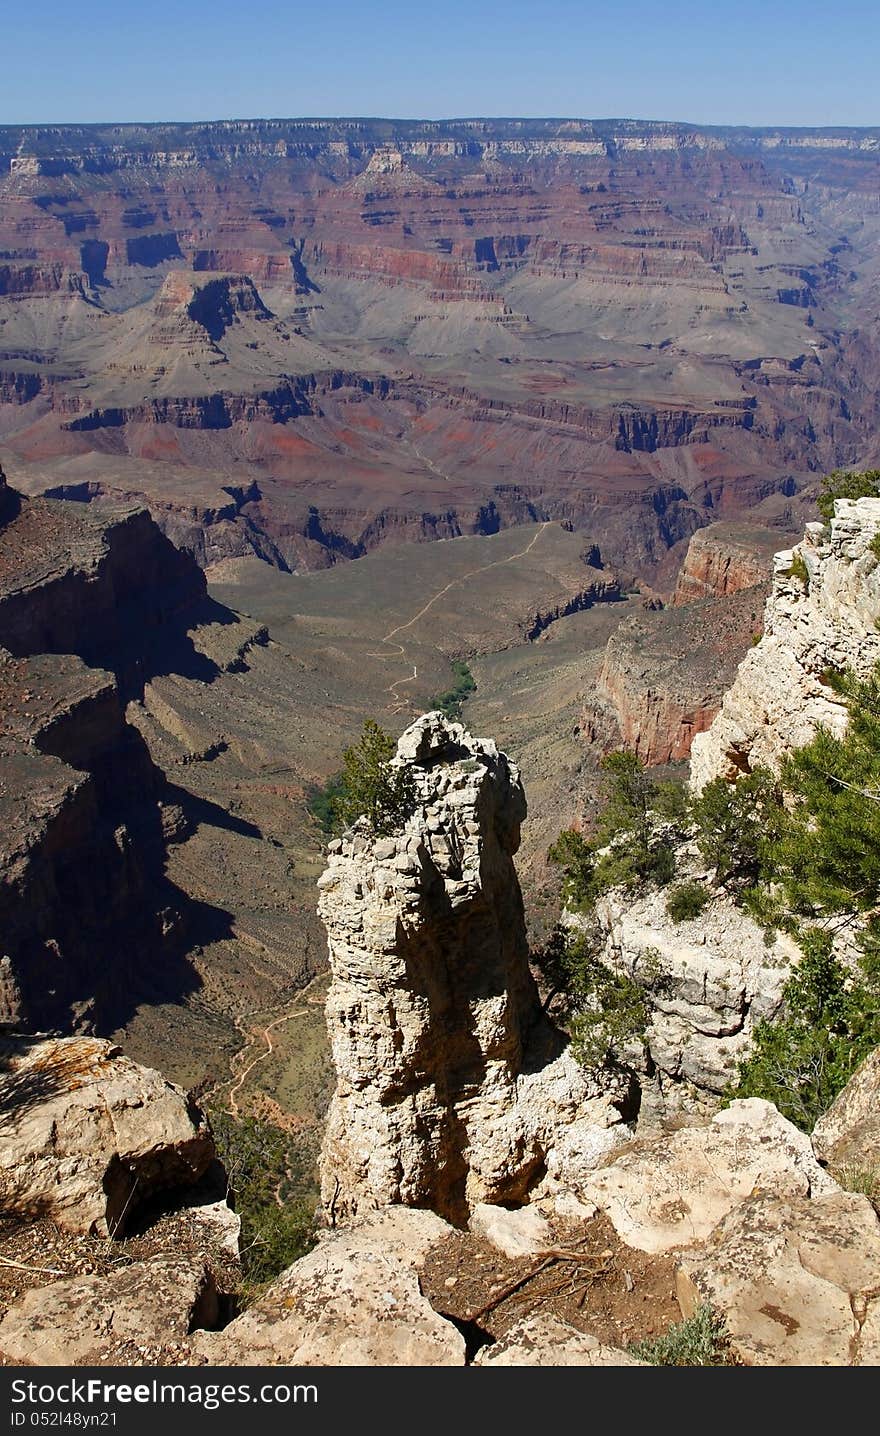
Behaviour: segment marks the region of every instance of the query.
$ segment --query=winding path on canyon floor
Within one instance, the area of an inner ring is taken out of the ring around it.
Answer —
[[[410,629],[424,617],[438,600],[453,589],[471,579],[492,569],[510,564],[528,555],[546,530],[554,521],[546,520],[523,549],[504,558],[477,567],[453,579],[432,595],[419,611],[406,621],[394,627],[379,640],[381,644],[389,646],[393,651],[389,653],[369,652],[364,656],[385,661],[391,658],[405,657],[406,650],[403,645],[394,641],[398,635]],[[418,676],[418,667],[414,664],[411,676],[394,681],[385,691],[391,694],[394,701],[393,712],[398,713],[414,706],[398,695],[397,689],[415,681]]]

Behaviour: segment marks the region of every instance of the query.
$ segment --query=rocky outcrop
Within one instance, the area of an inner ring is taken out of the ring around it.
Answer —
[[[218,1293],[212,1273],[202,1257],[161,1257],[124,1266],[110,1275],[82,1276],[52,1283],[49,1287],[32,1289],[16,1301],[0,1322],[0,1355],[12,1365],[62,1366],[149,1365],[160,1351],[166,1363],[173,1353],[180,1359],[187,1355],[189,1335],[197,1328],[214,1327],[219,1317]]]
[[[517,769],[490,741],[477,739],[436,712],[416,721],[400,738],[394,763],[411,777],[415,794],[412,814],[395,836],[373,836],[363,820],[331,846],[318,907],[328,933],[332,981],[327,1001],[327,1018],[337,1078],[321,1159],[324,1210],[332,1217],[390,1203],[425,1206],[460,1222],[475,1202],[520,1203],[551,1162],[551,1149],[565,1126],[618,1127],[626,1094],[619,1084],[610,1097],[578,1070],[560,1035],[543,1018],[529,965],[521,895],[513,863],[526,805]]]
[[[708,598],[723,598],[745,589],[769,586],[772,569],[772,558],[779,545],[779,534],[772,531],[733,524],[714,524],[696,532],[690,539],[685,557],[677,576],[671,604],[675,607]]]
[[[4,524],[12,515],[15,510],[16,497],[8,484],[4,471],[0,465],[0,525]]]
[[[718,1226],[705,1245],[682,1256],[677,1277],[678,1294],[684,1315],[691,1315],[699,1303],[708,1301],[726,1322],[734,1354],[743,1364],[759,1366],[880,1366],[880,1222],[866,1197],[840,1191],[811,1200],[801,1196],[758,1193],[732,1210]]]
[[[809,741],[820,725],[840,734],[847,724],[846,705],[825,679],[828,671],[851,669],[864,678],[880,658],[880,638],[876,623],[880,610],[880,562],[870,546],[880,530],[880,500],[868,499],[836,501],[830,525],[810,523],[801,544],[776,556],[772,590],[765,609],[763,639],[744,658],[712,728],[693,742],[690,781],[697,792],[716,776],[731,779],[760,765],[777,766],[785,753]]]
[[[134,505],[94,507],[36,499],[23,504],[15,519],[0,530],[0,643],[18,657],[38,653],[76,653],[90,663],[103,663],[124,673],[126,648],[143,655],[151,639],[160,635],[165,642],[175,617],[205,597],[205,578],[193,561],[164,538],[143,509]]]
[[[736,1100],[704,1126],[688,1126],[669,1135],[636,1144],[583,1182],[582,1195],[608,1214],[622,1240],[635,1249],[654,1253],[705,1240],[727,1215],[757,1190],[771,1191],[777,1197],[817,1197],[839,1191],[837,1185],[817,1163],[807,1136],[782,1117],[771,1103],[758,1099]]]
[[[475,1358],[474,1365],[484,1367],[604,1366],[641,1366],[645,1364],[621,1349],[603,1344],[595,1337],[579,1330],[552,1316],[538,1314],[523,1318],[508,1330],[501,1339],[482,1349]]]
[[[44,500],[20,501],[0,533],[0,902],[5,979],[0,1007],[4,1021],[36,1029],[84,1030],[116,1016],[130,1004],[134,973],[145,973],[161,987],[166,979],[184,989],[193,977],[176,964],[176,946],[187,901],[165,878],[168,841],[186,827],[165,822],[171,805],[164,776],[153,763],[140,733],[126,718],[125,697],[140,693],[153,670],[175,660],[187,662],[185,628],[204,600],[204,578],[192,560],[173,548],[142,510],[96,510]]]
[[[860,1065],[825,1114],[821,1117],[813,1131],[813,1147],[820,1161],[835,1169],[849,1168],[869,1179],[880,1180],[880,1065],[880,1048],[876,1048]]]
[[[397,1210],[379,1214],[324,1237],[314,1251],[289,1267],[247,1311],[216,1335],[199,1335],[192,1343],[197,1356],[214,1366],[464,1366],[466,1342],[455,1326],[436,1313],[420,1290],[418,1272],[429,1249],[451,1229],[433,1213]]]
[[[647,1059],[642,1081],[646,1097],[651,1091],[663,1107],[717,1099],[735,1076],[738,1061],[746,1054],[756,1022],[774,1016],[780,1005],[784,981],[799,951],[789,937],[779,933],[769,945],[763,929],[726,896],[714,893],[711,903],[695,918],[675,922],[667,912],[665,891],[656,891],[634,896],[613,891],[599,899],[596,911],[605,963],[627,974],[643,987],[649,999],[650,1018],[645,1037]],[[684,876],[706,877],[696,865],[696,852],[680,850]],[[577,928],[580,919],[573,915],[569,920]]]
[[[195,1184],[216,1157],[207,1121],[181,1090],[153,1070],[134,1063],[110,1042],[83,1038],[38,1040],[8,1037],[0,1047],[0,1200],[3,1211],[23,1217],[49,1216],[68,1231],[121,1236],[135,1211],[158,1192]]]
[[[511,1210],[502,1207],[479,1203],[474,1207],[470,1217],[469,1229],[483,1238],[508,1257],[533,1256],[552,1245],[553,1239],[549,1224],[536,1207],[527,1206]]]

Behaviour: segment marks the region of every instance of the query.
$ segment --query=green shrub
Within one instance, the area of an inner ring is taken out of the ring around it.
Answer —
[[[826,1111],[861,1062],[880,1042],[880,991],[867,970],[863,980],[854,979],[833,954],[830,932],[814,928],[801,933],[799,937],[803,955],[784,987],[781,1013],[775,1021],[763,1020],[756,1026],[751,1054],[740,1063],[738,1082],[731,1095],[737,1097],[761,1097],[773,1102],[784,1116],[805,1131],[811,1131],[819,1117]]]
[[[674,877],[674,853],[669,831],[683,824],[687,806],[681,784],[659,782],[652,778],[635,754],[622,750],[605,755],[600,766],[605,776],[605,802],[596,825],[597,839],[591,843],[575,830],[562,833],[547,856],[563,870],[563,896],[569,905],[582,912],[589,912],[600,895],[618,885],[631,891],[647,880],[663,886]]]
[[[642,987],[627,975],[614,971],[595,956],[591,946],[591,936],[556,926],[543,948],[533,952],[532,959],[549,987],[543,1010],[547,1011],[555,998],[562,997],[561,1007],[570,1025],[573,1054],[581,1065],[591,1068],[614,1064],[634,1041],[643,1041],[650,1015],[646,995]]]
[[[789,575],[801,583],[805,593],[809,593],[809,572],[805,561],[801,553],[795,552],[793,555],[791,564],[788,571]]]
[[[692,1316],[672,1326],[663,1336],[631,1344],[628,1349],[631,1354],[650,1364],[673,1366],[724,1366],[733,1364],[729,1346],[729,1336],[724,1319],[715,1314],[709,1304],[701,1304]]]
[[[231,1196],[242,1223],[241,1245],[243,1274],[250,1289],[270,1280],[313,1247],[315,1197],[310,1195],[310,1176],[302,1154],[292,1136],[269,1123],[249,1117],[234,1117],[225,1112],[212,1115],[212,1125],[218,1155],[227,1171]]]
[[[714,865],[717,879],[722,885],[742,888],[750,886],[766,874],[768,849],[778,833],[784,814],[779,784],[768,769],[757,768],[732,784],[719,777],[706,785],[691,806],[691,817],[696,829],[697,844],[705,861]]]
[[[829,1169],[832,1176],[844,1190],[867,1197],[875,1207],[880,1207],[880,1167],[856,1162],[847,1162]]]
[[[446,717],[455,720],[461,720],[463,702],[476,690],[476,683],[467,662],[455,659],[452,663],[453,683],[451,687],[431,700],[429,706],[432,710],[436,709],[442,711]]]
[[[415,790],[411,774],[407,770],[393,767],[390,762],[396,747],[394,739],[373,720],[367,719],[359,741],[345,750],[343,770],[322,789],[313,794],[309,801],[309,809],[318,819],[327,834],[339,833],[362,817],[366,818],[373,833],[377,835],[390,834],[400,829],[411,814],[415,804]]]
[[[834,516],[834,501],[839,497],[853,500],[864,497],[880,497],[880,469],[859,472],[836,470],[823,479],[817,505],[820,515],[827,524]]]
[[[307,810],[316,820],[325,836],[333,836],[341,826],[338,810],[338,805],[345,792],[344,782],[342,774],[335,774],[322,787],[312,786],[307,796]]]
[[[572,1053],[581,1066],[592,1068],[611,1065],[620,1060],[632,1043],[643,1041],[650,1017],[650,1011],[646,995],[642,988],[628,976],[613,971],[594,956],[582,962],[576,985],[576,1009],[571,1020]]]
[[[697,917],[704,909],[710,900],[711,894],[705,885],[698,881],[685,881],[669,889],[666,902],[667,912],[674,922],[679,922]]]

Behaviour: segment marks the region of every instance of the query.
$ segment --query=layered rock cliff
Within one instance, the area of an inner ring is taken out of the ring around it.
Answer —
[[[802,543],[775,556],[772,591],[764,613],[764,634],[759,644],[747,654],[710,730],[694,740],[691,762],[691,783],[697,792],[713,777],[732,778],[761,764],[775,768],[785,753],[808,742],[820,725],[840,734],[847,724],[846,706],[827,681],[827,671],[851,669],[864,678],[880,658],[880,635],[876,629],[880,603],[880,561],[871,546],[880,529],[880,500],[866,498],[855,501],[837,499],[831,524],[809,523]]]
[[[205,602],[205,579],[195,563],[166,540],[142,509],[89,507],[19,497],[7,488],[0,537],[0,986],[0,1023],[35,1030],[108,1029],[147,991],[181,996],[195,985],[195,975],[183,957],[190,902],[165,876],[169,843],[185,835],[188,823],[177,797],[126,712],[126,699],[142,697],[147,679],[182,658],[197,672],[206,672],[185,640],[185,627]]]
[[[840,734],[847,723],[847,708],[828,680],[829,672],[851,669],[864,678],[880,658],[880,569],[875,540],[880,530],[880,500],[837,500],[830,524],[809,523],[802,543],[775,556],[772,590],[765,606],[763,638],[746,652],[711,726],[694,737],[691,749],[691,785],[697,793],[713,778],[732,780],[761,764],[775,768],[787,753],[811,739],[820,725]],[[667,890],[607,894],[596,906],[605,962],[639,981],[649,995],[648,1059],[642,1079],[644,1095],[664,1110],[714,1101],[736,1074],[737,1063],[747,1052],[755,1022],[778,1011],[785,979],[801,955],[795,942],[779,933],[771,942],[761,927],[713,883],[712,867],[691,842],[684,842],[676,850],[677,880],[697,880],[709,888],[710,900],[697,917],[675,922],[667,911]],[[708,606],[705,599],[674,610],[674,615],[697,615]],[[754,604],[759,589],[747,589],[724,602]],[[639,732],[627,736],[639,752]]]
[[[417,720],[400,738],[394,763],[411,774],[417,795],[412,815],[395,836],[373,837],[363,820],[331,846],[327,869],[320,882],[320,913],[328,932],[332,978],[326,1011],[337,1078],[321,1159],[323,1202],[331,1217],[392,1203],[429,1207],[457,1221],[477,1202],[519,1203],[554,1164],[554,1148],[565,1136],[598,1154],[628,1134],[618,1129],[627,1098],[626,1083],[609,1077],[606,1088],[577,1069],[561,1035],[543,1017],[529,966],[521,895],[513,863],[526,807],[517,769],[490,741],[472,738],[462,726],[434,713]]]
[[[671,605],[679,606],[708,598],[723,598],[743,590],[768,585],[772,566],[772,556],[780,547],[780,533],[751,526],[727,524],[714,524],[698,531],[691,537],[685,557],[677,576]]]
[[[589,742],[606,750],[623,746],[635,752],[648,767],[687,759],[695,736],[708,728],[719,709],[725,691],[733,679],[737,665],[760,624],[762,590],[748,588],[721,598],[703,598],[681,607],[642,612],[624,621],[608,641],[595,687],[584,704],[580,734]]]
[[[710,518],[735,518],[810,484],[816,472],[870,458],[877,430],[878,341],[871,290],[878,242],[876,137],[870,132],[749,132],[623,121],[478,120],[474,121],[280,120],[175,126],[0,128],[0,402],[4,443],[33,483],[59,487],[76,458],[113,459],[108,491],[141,495],[168,529],[208,556],[250,550],[287,567],[319,567],[410,533],[423,538],[486,531],[484,514],[506,525],[546,517],[571,520],[597,537],[610,561],[648,578],[669,578],[668,553]],[[261,492],[218,524],[202,497],[207,475],[216,489]]]

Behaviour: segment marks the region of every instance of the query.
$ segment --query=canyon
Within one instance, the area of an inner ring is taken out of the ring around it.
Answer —
[[[399,542],[432,540],[553,518],[586,531],[621,572],[671,589],[686,540],[709,521],[743,519],[796,532],[817,473],[874,458],[877,432],[878,131],[738,130],[628,121],[277,121],[168,126],[0,128],[0,452],[18,489],[81,499],[139,497],[165,531],[205,563],[252,553],[286,570],[311,570]]]
[[[563,827],[591,828],[601,797],[600,757],[624,746],[660,775],[731,781],[846,717],[827,670],[876,662],[878,500],[838,501],[830,524],[811,523],[820,474],[878,462],[880,131],[743,130],[623,121],[277,121],[189,125],[0,127],[0,1189],[2,1234],[15,1262],[49,1239],[62,1282],[0,1283],[0,1361],[204,1364],[636,1364],[627,1346],[712,1302],[727,1318],[734,1360],[746,1364],[877,1364],[879,1228],[869,1199],[846,1190],[840,1164],[871,1142],[877,1065],[866,1064],[811,1138],[760,1098],[718,1107],[760,1021],[776,1017],[798,950],[716,890],[699,918],[674,922],[663,889],[605,893],[584,929],[605,965],[639,987],[650,1012],[641,1049],[606,1070],[580,1067],[528,964],[560,915],[559,876],[546,853]],[[242,1311],[238,1230],[208,1118],[259,1118],[302,1144],[323,1235]],[[322,828],[321,801],[368,716],[389,729],[415,798],[398,830],[377,834],[362,820],[337,838]],[[596,1276],[530,1318],[492,1295],[527,1277],[526,1262],[576,1260]],[[677,849],[680,877],[712,887],[712,870],[692,840]],[[459,722],[436,710],[465,663],[472,680]],[[132,1265],[117,1271],[108,1250],[132,1219]]]

